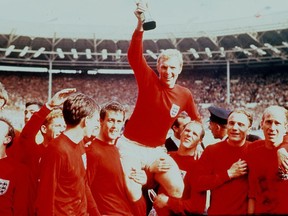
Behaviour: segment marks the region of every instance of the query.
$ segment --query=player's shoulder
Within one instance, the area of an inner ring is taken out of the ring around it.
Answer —
[[[211,144],[206,146],[204,152],[209,153],[211,152],[211,154],[215,154],[215,152],[220,152],[220,154],[223,150],[224,149],[226,148],[226,140],[222,140],[224,141],[215,142],[217,143]]]
[[[252,152],[257,151],[257,149],[264,147],[265,143],[265,141],[263,140],[257,140],[253,142],[250,142],[247,146],[248,152]]]
[[[191,91],[186,87],[178,84],[175,84],[174,89],[174,91],[181,92],[183,95],[183,93],[186,94],[192,95]]]

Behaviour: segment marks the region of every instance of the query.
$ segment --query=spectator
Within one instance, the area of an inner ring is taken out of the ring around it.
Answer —
[[[230,104],[227,104],[226,74],[225,71],[217,72],[209,70],[201,70],[193,69],[193,72],[189,70],[183,70],[177,80],[177,83],[191,90],[192,94],[196,96],[194,99],[196,104],[203,104],[203,106],[198,106],[199,111],[203,117],[203,120],[210,117],[208,109],[202,107],[206,105],[213,104],[217,106],[232,110],[241,107],[246,107],[250,109],[254,112],[254,119],[251,133],[255,134],[253,130],[258,131],[263,111],[268,105],[277,104],[281,106],[288,107],[288,73],[278,67],[275,67],[266,72],[266,68],[250,68],[246,71],[236,69],[231,73],[230,98]],[[136,100],[138,91],[134,76],[131,74],[99,74],[95,75],[71,74],[58,73],[60,74],[53,74],[53,89],[57,91],[61,90],[64,82],[66,87],[76,87],[79,91],[94,97],[101,104],[111,100],[117,100],[123,104],[127,110],[128,119],[134,107]],[[0,72],[0,80],[4,85],[9,94],[9,100],[3,111],[8,113],[9,118],[18,130],[22,130],[24,118],[22,111],[27,101],[47,101],[48,95],[48,76],[38,73]],[[98,85],[97,89],[90,87]],[[259,129],[260,137],[262,137],[262,133]]]

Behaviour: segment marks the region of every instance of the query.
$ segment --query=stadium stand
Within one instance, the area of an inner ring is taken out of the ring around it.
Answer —
[[[227,97],[227,88],[226,84],[227,80],[225,71],[210,70],[200,71],[186,71],[181,74],[178,81],[182,85],[187,87],[194,93],[196,102],[204,119],[208,119],[209,114],[206,108],[211,104],[222,106],[232,109],[238,107],[247,107],[254,111],[255,115],[254,129],[258,129],[260,120],[258,113],[261,113],[266,106],[276,104],[288,107],[288,73],[285,67],[280,67],[272,68],[260,68],[256,68],[236,70],[231,73],[230,90],[230,104],[226,103]],[[122,75],[118,75],[98,74],[94,75],[72,74],[53,74],[52,86],[53,94],[63,88],[74,87],[79,91],[94,97],[99,104],[103,104],[111,100],[117,100],[126,105],[129,115],[134,107],[137,95],[137,88],[135,79],[132,74]],[[8,109],[17,112],[19,117],[23,111],[25,103],[30,100],[35,99],[44,102],[48,100],[48,73],[24,73],[0,72],[0,80],[5,86],[9,94],[10,99],[7,105]]]

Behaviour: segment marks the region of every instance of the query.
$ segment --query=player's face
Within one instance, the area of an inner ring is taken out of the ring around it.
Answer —
[[[229,116],[228,121],[227,128],[228,138],[230,143],[235,143],[237,146],[237,144],[245,142],[246,138],[246,136],[250,128],[250,123],[248,118],[245,114],[241,113],[233,113]]]
[[[47,125],[47,129],[46,136],[51,139],[58,137],[66,128],[66,125],[64,120],[63,117],[56,117],[51,120],[50,124]]]
[[[38,105],[34,104],[31,105],[27,107],[26,108],[24,112],[25,118],[24,117],[25,124],[29,121],[32,115],[40,109]]]
[[[158,63],[157,65],[157,69],[159,73],[159,78],[163,85],[169,88],[173,88],[177,80],[178,76],[181,72],[182,69],[180,65],[179,59],[176,57],[172,57],[168,59],[165,59],[161,58]]]
[[[266,114],[265,115],[261,123],[261,124],[265,139],[267,141],[271,144],[276,147],[282,143],[284,135],[286,134],[287,126],[286,117],[284,113],[278,112],[275,109],[275,112],[272,111]]]
[[[110,144],[114,144],[116,139],[120,136],[121,131],[124,125],[124,119],[123,112],[119,111],[115,111],[109,110],[106,113],[105,118],[104,120],[100,120],[100,126],[101,124],[100,131],[100,137],[102,137],[103,141],[108,143]]]
[[[89,138],[93,135],[95,134],[95,128],[98,128],[99,126],[99,111],[95,111],[93,115],[91,116],[93,117],[86,117],[86,119],[85,124],[86,122],[85,135],[88,139]]]
[[[185,127],[185,125],[191,121],[191,118],[189,117],[185,117],[187,118],[178,118],[179,127],[178,128],[176,127],[174,128],[175,136],[176,138],[180,139],[181,134]]]
[[[196,147],[199,142],[200,144],[201,139],[202,127],[198,124],[188,123],[188,125],[186,126],[181,134],[180,141],[181,139],[181,144],[184,145],[185,148],[189,148],[190,149]]]
[[[1,121],[0,122],[0,146],[6,144],[7,142],[8,126],[5,122]]]

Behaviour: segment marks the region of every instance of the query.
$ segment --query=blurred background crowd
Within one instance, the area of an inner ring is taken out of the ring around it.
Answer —
[[[245,107],[251,109],[254,113],[254,119],[253,130],[259,130],[260,116],[264,108],[270,105],[275,104],[288,107],[288,72],[282,71],[265,71],[258,68],[255,70],[241,70],[231,73],[230,78],[230,103],[227,103],[227,80],[226,73],[212,70],[202,72],[196,71],[184,72],[179,76],[178,83],[190,89],[195,97],[194,99],[205,122],[209,117],[209,113],[207,109],[210,105],[216,105],[224,108],[233,109],[239,107]],[[128,119],[135,105],[137,94],[137,85],[133,74],[121,74],[117,75],[103,74],[90,75],[86,74],[53,74],[52,83],[52,94],[64,88],[75,87],[78,91],[93,97],[100,105],[112,100],[117,100],[126,106],[128,115]],[[9,101],[4,111],[11,113],[11,118],[16,128],[22,128],[23,124],[25,103],[31,101],[38,101],[45,103],[48,99],[48,84],[49,80],[48,73],[34,73],[0,72],[0,79],[8,93],[9,97]]]

